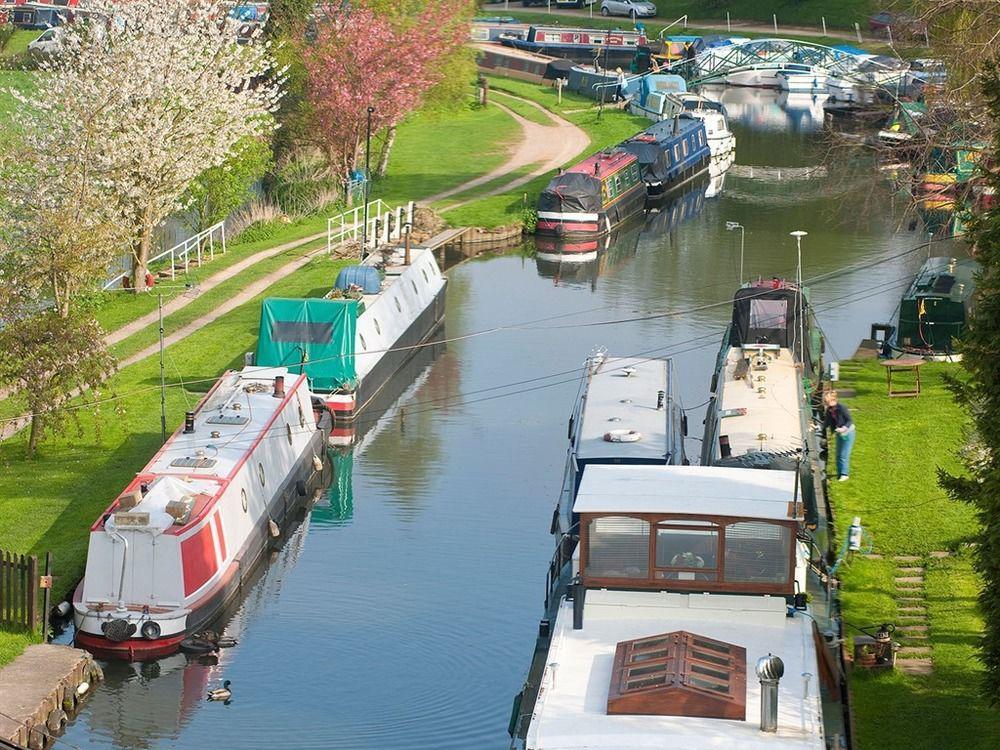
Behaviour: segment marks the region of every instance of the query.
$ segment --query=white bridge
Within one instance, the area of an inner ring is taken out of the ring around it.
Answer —
[[[857,70],[866,59],[852,53],[813,43],[787,39],[772,38],[768,39],[757,39],[738,44],[707,49],[690,59],[680,60],[664,67],[662,71],[682,76],[690,86],[724,79],[733,74],[751,71],[778,71],[803,66],[821,68],[830,75],[846,79],[856,79],[859,84],[871,84],[872,80],[869,75]],[[866,60],[878,70],[879,64],[867,58]],[[888,66],[882,66],[887,73],[893,70]]]

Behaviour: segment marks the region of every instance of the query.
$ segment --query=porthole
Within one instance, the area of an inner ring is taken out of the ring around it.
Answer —
[[[265,471],[262,463],[258,463],[258,475],[261,486],[265,486],[266,482],[265,475]]]
[[[377,320],[373,318],[373,324],[377,334],[381,336],[381,332],[379,324]]]
[[[359,333],[358,334],[358,338],[360,342],[362,349],[365,350],[367,349],[366,343],[363,336]]]
[[[411,278],[411,286],[413,290],[414,294],[418,294],[418,291],[415,283]]]
[[[394,302],[398,312],[402,313],[402,308],[398,297],[394,297]]]
[[[292,429],[290,425],[286,423],[286,427],[287,439],[290,446],[293,442]]]
[[[426,271],[427,270],[422,268],[421,271],[424,279],[426,283],[429,283],[429,279]]]
[[[246,490],[245,488],[241,490],[241,498],[242,508],[245,513],[248,511],[248,499]]]
[[[302,406],[301,401],[298,404],[298,412],[299,416],[300,426],[304,428],[305,426],[305,413]]]

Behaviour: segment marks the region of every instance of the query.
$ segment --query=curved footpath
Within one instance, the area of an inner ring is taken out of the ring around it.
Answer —
[[[521,127],[521,139],[508,161],[486,174],[455,187],[424,199],[425,204],[435,202],[463,193],[531,165],[538,165],[528,173],[477,196],[445,207],[442,211],[448,211],[468,203],[515,189],[541,175],[559,168],[582,153],[589,146],[590,138],[581,128],[554,114],[535,102],[503,92],[492,90],[491,94],[509,98],[531,106],[546,115],[551,124],[545,125],[527,119],[497,101],[490,102],[512,117]]]

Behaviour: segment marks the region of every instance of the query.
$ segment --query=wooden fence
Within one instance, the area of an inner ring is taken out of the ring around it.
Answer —
[[[50,576],[46,575],[44,580],[40,579],[38,561],[37,557],[0,550],[0,627],[12,629],[33,630],[39,625],[40,608],[39,603],[39,590],[43,587],[47,589]]]

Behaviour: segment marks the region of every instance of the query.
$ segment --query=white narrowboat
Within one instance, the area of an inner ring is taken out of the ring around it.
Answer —
[[[241,588],[272,537],[320,479],[332,417],[323,403],[312,396],[304,375],[294,375],[284,368],[250,368],[224,374],[150,461],[120,493],[91,528],[85,577],[76,588],[73,600],[76,645],[102,657],[135,661],[160,657],[177,651],[182,641],[212,623]]]

